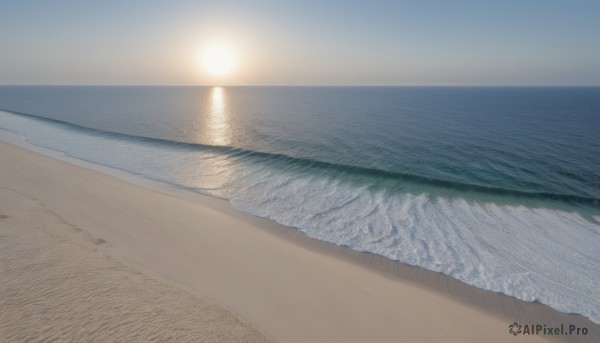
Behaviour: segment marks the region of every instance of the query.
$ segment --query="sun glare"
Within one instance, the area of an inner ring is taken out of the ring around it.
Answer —
[[[234,55],[231,49],[225,46],[211,46],[204,50],[202,57],[202,61],[205,71],[214,76],[221,77],[229,75],[233,70],[235,66],[235,60]]]

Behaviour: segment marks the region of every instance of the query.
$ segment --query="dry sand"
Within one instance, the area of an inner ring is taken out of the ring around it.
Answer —
[[[267,341],[257,330],[242,322],[231,312],[202,300],[176,287],[149,277],[126,266],[100,251],[97,246],[105,243],[102,239],[96,238],[77,227],[70,225],[33,198],[3,187],[0,192],[0,267],[0,341],[5,342],[178,342],[263,342]]]
[[[0,334],[10,337],[87,335],[82,337],[123,341],[118,335],[176,341],[193,334],[206,340],[261,340],[256,331],[222,308],[232,311],[276,342],[531,342],[553,340],[598,342],[598,326],[583,317],[563,314],[542,305],[525,303],[504,295],[476,289],[443,276],[376,257],[301,238],[291,230],[262,219],[235,212],[223,201],[195,195],[163,186],[151,189],[93,170],[62,161],[6,143],[0,143],[0,210],[6,218],[0,219],[2,242],[0,253]],[[532,323],[574,323],[588,327],[590,333],[584,337],[511,336],[507,326],[514,320]]]

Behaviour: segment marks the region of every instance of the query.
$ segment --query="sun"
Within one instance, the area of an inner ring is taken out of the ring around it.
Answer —
[[[235,65],[235,58],[232,49],[224,45],[214,45],[206,48],[202,55],[202,63],[205,71],[214,76],[219,77],[227,76],[233,72]]]

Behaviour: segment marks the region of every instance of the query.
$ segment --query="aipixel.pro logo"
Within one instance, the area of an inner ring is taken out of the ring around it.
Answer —
[[[588,328],[584,327],[578,327],[572,324],[566,325],[561,323],[560,326],[549,326],[545,324],[522,324],[515,322],[511,323],[513,324],[509,324],[509,333],[515,336],[520,335],[588,335]]]

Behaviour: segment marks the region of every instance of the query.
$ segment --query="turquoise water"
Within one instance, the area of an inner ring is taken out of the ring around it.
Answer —
[[[441,272],[473,285],[532,301],[539,301],[566,312],[581,313],[600,323],[600,200],[600,87],[265,87],[0,87],[0,127],[19,133],[32,143],[60,151],[77,158],[109,166],[230,200],[236,208],[298,228],[309,236]]]

